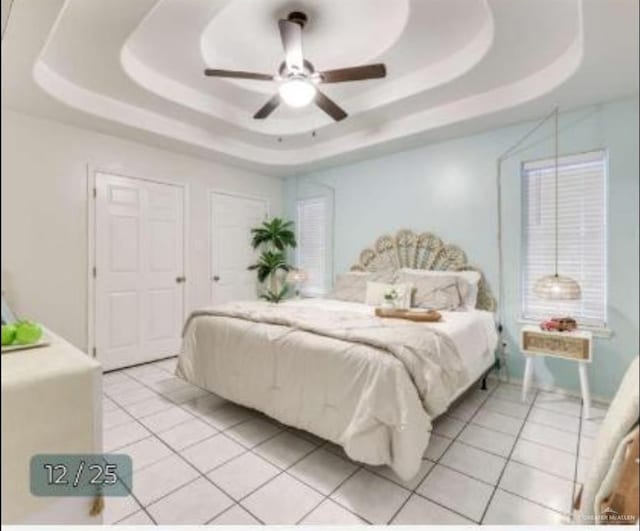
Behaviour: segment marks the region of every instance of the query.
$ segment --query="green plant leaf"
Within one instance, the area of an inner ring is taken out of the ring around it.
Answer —
[[[247,270],[256,270],[258,279],[260,282],[264,282],[269,276],[279,271],[289,271],[293,268],[287,263],[283,252],[275,251],[264,251],[261,255],[258,262],[249,266]]]
[[[251,244],[254,249],[262,248],[263,252],[256,263],[248,266],[248,270],[255,271],[259,282],[263,283],[279,271],[289,271],[293,268],[286,261],[285,252],[287,248],[293,248],[297,246],[293,222],[276,217],[263,222],[259,227],[251,229]],[[277,293],[268,292],[272,300],[278,301],[282,297]]]
[[[289,288],[288,284],[285,283],[279,291],[275,292],[269,290],[264,293],[259,297],[269,302],[276,303],[281,302],[286,296],[288,294]]]
[[[276,218],[263,222],[261,226],[251,230],[252,236],[252,245],[254,249],[258,248],[265,245],[271,245],[277,249],[283,251],[288,247],[295,248],[297,245],[293,228],[293,222],[289,221],[284,221],[280,218]]]

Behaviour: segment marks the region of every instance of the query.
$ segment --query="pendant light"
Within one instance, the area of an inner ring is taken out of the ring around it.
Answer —
[[[579,299],[581,296],[581,291],[579,283],[571,277],[558,274],[558,196],[559,184],[558,180],[559,164],[559,151],[558,108],[556,107],[554,111],[555,143],[555,160],[554,175],[555,197],[555,231],[554,236],[555,242],[554,255],[554,274],[545,276],[538,279],[535,284],[533,290],[536,295],[543,299],[556,300],[564,300]]]

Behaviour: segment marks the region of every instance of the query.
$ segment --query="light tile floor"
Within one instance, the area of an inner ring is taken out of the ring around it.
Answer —
[[[351,461],[340,447],[233,404],[174,377],[175,358],[106,374],[104,378],[104,451],[130,454],[134,465],[133,492],[127,498],[111,498],[106,501],[105,523],[134,524],[343,524],[559,524],[567,521],[573,497],[588,468],[594,438],[607,409],[594,406],[591,420],[581,420],[581,401],[549,392],[534,391],[526,404],[520,401],[520,386],[491,381],[489,390],[472,389],[442,417],[436,420],[419,474],[408,482],[401,481],[388,467],[375,467]]]

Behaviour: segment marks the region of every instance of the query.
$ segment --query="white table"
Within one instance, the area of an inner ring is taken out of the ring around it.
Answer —
[[[523,379],[522,394],[522,400],[526,402],[533,376],[533,359],[540,356],[561,358],[577,363],[583,404],[583,414],[584,418],[590,418],[590,411],[591,399],[588,374],[588,368],[592,358],[592,335],[590,331],[578,330],[567,332],[544,331],[534,325],[525,325],[521,331],[520,346],[522,353],[526,359]]]
[[[98,363],[61,338],[48,331],[50,346],[1,354],[2,464],[2,524],[27,524],[31,525],[54,524],[68,526],[72,524],[100,525],[103,517],[91,514],[93,499],[82,497],[38,497],[31,494],[29,469],[31,457],[38,454],[98,453],[102,451],[102,421],[101,390],[102,370]]]

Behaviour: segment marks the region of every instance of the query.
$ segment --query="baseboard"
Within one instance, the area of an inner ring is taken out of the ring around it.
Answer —
[[[581,399],[582,397],[579,392],[556,386],[543,386],[532,383],[531,387],[540,391],[557,393],[564,396]],[[607,407],[611,404],[611,399],[605,398],[592,394],[591,399],[593,404]],[[520,378],[509,376],[506,382],[511,384],[522,385],[523,380]],[[489,374],[488,379],[495,379],[503,382],[505,381],[501,379],[495,374],[494,370]]]

